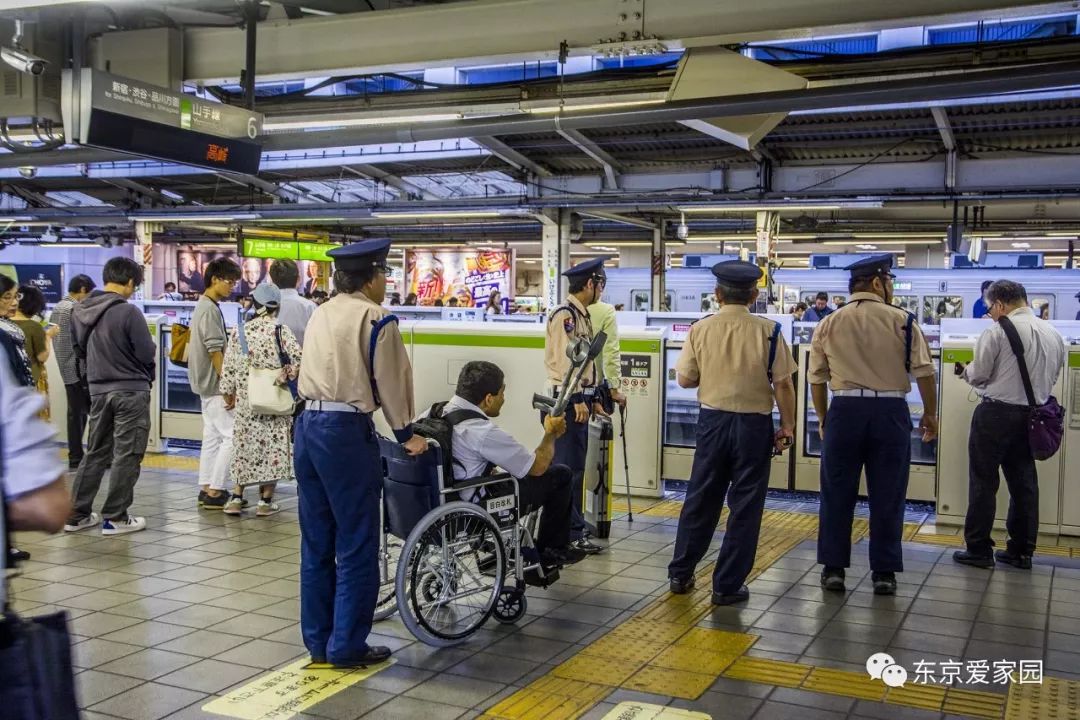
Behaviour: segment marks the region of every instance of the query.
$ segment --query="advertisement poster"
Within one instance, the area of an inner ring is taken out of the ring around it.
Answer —
[[[0,272],[14,280],[20,285],[30,285],[38,288],[42,293],[47,303],[56,303],[63,299],[66,292],[63,280],[63,265],[14,264],[12,265],[0,265]]]
[[[234,297],[243,297],[252,293],[259,284],[270,282],[269,270],[274,261],[270,258],[241,257],[233,250],[210,251],[190,250],[178,250],[177,255],[177,283],[179,293],[201,294],[205,289],[203,274],[206,267],[211,261],[219,257],[226,257],[241,267],[241,277],[236,286]],[[302,260],[297,262],[300,273],[300,286],[297,290],[303,295],[318,289],[319,261]]]
[[[498,290],[504,300],[512,297],[513,283],[513,250],[487,251],[441,251],[411,250],[406,253],[407,293],[416,293],[419,305],[432,307],[438,299],[447,304],[451,298],[457,298],[460,307],[484,307],[492,291]]]

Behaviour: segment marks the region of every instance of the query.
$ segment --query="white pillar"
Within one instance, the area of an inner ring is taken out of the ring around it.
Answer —
[[[546,311],[558,306],[566,295],[566,279],[560,274],[569,267],[570,253],[570,228],[571,214],[569,210],[553,210],[544,212],[542,216],[541,257],[543,276],[543,285],[540,297]]]

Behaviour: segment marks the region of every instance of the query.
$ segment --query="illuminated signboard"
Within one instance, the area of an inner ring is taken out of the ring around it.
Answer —
[[[245,237],[239,249],[242,256],[247,257],[275,259],[285,259],[328,262],[332,259],[327,255],[328,251],[341,245],[330,243],[314,243],[249,237]]]

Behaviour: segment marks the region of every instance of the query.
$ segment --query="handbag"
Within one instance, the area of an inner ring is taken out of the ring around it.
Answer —
[[[289,360],[282,347],[280,326],[275,326],[275,337],[279,358],[282,364],[278,369],[252,367],[249,360],[247,383],[248,403],[254,415],[291,416],[295,410],[296,397],[294,385],[291,380],[286,386],[278,383],[282,368],[289,364]],[[248,357],[249,353],[242,322],[239,327],[239,336],[243,356]]]
[[[1062,441],[1064,429],[1064,411],[1055,397],[1051,394],[1046,403],[1040,405],[1036,403],[1029,373],[1025,360],[1023,346],[1014,324],[1005,316],[998,321],[1006,335],[1016,358],[1030,409],[1028,424],[1028,434],[1031,450],[1036,460],[1047,460],[1058,452]]]
[[[72,663],[71,640],[68,630],[66,611],[24,619],[8,608],[6,578],[8,551],[7,534],[4,527],[6,507],[0,507],[0,608],[4,609],[0,623],[0,667],[3,671],[3,680],[0,684],[0,717],[24,720],[79,720]]]

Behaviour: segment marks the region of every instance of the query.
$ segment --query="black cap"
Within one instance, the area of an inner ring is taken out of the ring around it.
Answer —
[[[561,274],[567,278],[571,278],[585,277],[600,274],[605,276],[604,263],[609,258],[601,257],[579,263]]]
[[[326,254],[333,259],[336,269],[348,271],[361,271],[372,267],[384,265],[392,242],[388,239],[372,239],[332,249]]]
[[[710,269],[718,281],[735,288],[754,288],[763,274],[762,269],[755,264],[739,260],[720,262]]]
[[[877,275],[889,271],[893,265],[893,256],[890,254],[878,254],[858,261],[844,268],[850,273],[852,278],[865,277]]]

